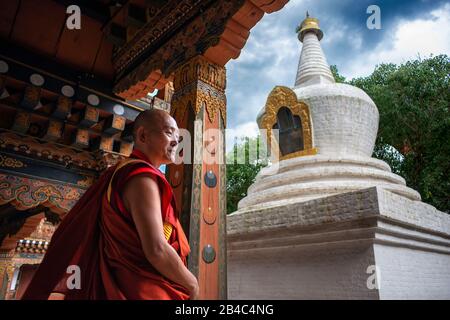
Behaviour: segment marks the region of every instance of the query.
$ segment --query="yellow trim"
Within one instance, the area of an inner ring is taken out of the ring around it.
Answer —
[[[135,159],[126,159],[124,160],[118,164],[110,180],[107,191],[107,198],[108,202],[110,202],[111,192],[111,188],[113,179],[118,170],[130,163],[137,163],[139,162],[147,164],[148,163],[143,160]]]
[[[170,223],[166,222],[164,222],[164,234],[167,241],[168,241],[171,235],[173,228],[173,227]]]
[[[261,118],[259,127],[262,129],[266,129],[268,147],[272,149],[280,150],[279,153],[278,159],[273,159],[273,161],[284,160],[307,155],[314,155],[318,153],[318,149],[312,145],[312,127],[309,106],[302,101],[298,101],[296,94],[292,89],[282,86],[276,86],[270,93],[265,106],[265,112]],[[277,114],[280,108],[286,107],[295,115],[299,116],[301,121],[303,137],[304,149],[291,153],[282,156],[279,144],[276,139],[272,139],[272,130],[273,126],[277,121]]]
[[[137,163],[139,162],[148,164],[145,161],[137,159],[126,159],[117,165],[117,166],[110,180],[107,191],[107,198],[108,202],[110,202],[112,183],[113,179],[117,171],[126,165],[132,163]],[[171,235],[173,230],[173,226],[169,223],[168,222],[164,222],[163,229],[166,240],[168,241]]]
[[[296,152],[290,153],[279,157],[279,160],[285,160],[302,156],[315,155],[317,154],[318,150],[317,148],[313,148],[311,149],[301,150]],[[276,159],[275,160],[276,162]]]

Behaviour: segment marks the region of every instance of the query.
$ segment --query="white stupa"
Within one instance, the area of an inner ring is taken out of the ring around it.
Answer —
[[[320,45],[323,34],[316,19],[308,16],[299,27],[299,39],[303,44],[294,88],[279,86],[273,89],[257,119],[260,128],[269,130],[280,129],[280,134],[274,146],[280,150],[280,160],[273,165],[262,169],[249,189],[247,196],[239,202],[237,211],[227,217],[228,254],[228,299],[426,299],[431,298],[450,299],[450,216],[421,201],[419,193],[405,185],[405,180],[392,172],[388,164],[372,157],[378,128],[379,114],[376,105],[368,95],[359,88],[335,82]]]
[[[294,157],[280,162],[280,167],[264,168],[248,191],[248,196],[239,203],[239,210],[255,206],[279,205],[342,193],[377,186],[413,200],[420,200],[420,194],[414,190],[407,187],[403,178],[391,172],[390,168],[385,162],[372,158],[378,127],[379,115],[376,105],[364,91],[351,85],[336,83],[334,79],[319,42],[323,35],[318,25],[317,19],[306,17],[299,34],[299,39],[303,44],[295,84],[292,89],[299,101],[303,101],[308,107],[311,115],[312,143],[318,152],[314,155]],[[258,117],[259,124],[262,129],[261,120],[267,114],[264,106]],[[273,174],[274,169],[279,173]]]

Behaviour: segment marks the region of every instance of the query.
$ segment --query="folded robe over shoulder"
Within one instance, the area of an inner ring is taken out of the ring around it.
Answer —
[[[190,251],[189,245],[178,219],[172,189],[162,173],[148,163],[144,154],[135,149],[128,160],[106,170],[95,184],[91,186],[65,217],[53,235],[45,256],[24,294],[21,299],[47,299],[52,292],[63,293],[67,299],[189,299],[188,293],[186,289],[163,276],[155,269],[145,257],[136,227],[131,215],[124,206],[120,194],[126,181],[135,175],[146,175],[156,180],[160,188],[162,216],[166,237],[186,266],[186,258]],[[67,281],[75,272],[67,267],[72,265],[78,266],[80,271],[81,288],[68,288]]]

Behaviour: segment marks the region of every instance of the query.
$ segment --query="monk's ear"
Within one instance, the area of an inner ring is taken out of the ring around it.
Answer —
[[[146,141],[147,137],[147,132],[143,126],[141,126],[136,130],[136,134],[137,142],[144,143]]]

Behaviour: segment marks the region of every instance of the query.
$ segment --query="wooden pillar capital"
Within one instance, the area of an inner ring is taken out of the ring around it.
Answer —
[[[226,82],[226,71],[225,67],[220,66],[212,62],[201,56],[197,56],[184,64],[175,71],[174,82],[174,94],[172,98],[172,103],[171,112],[175,119],[182,119],[187,108],[191,106],[197,115],[202,107],[205,106],[210,121],[213,122],[216,115],[220,112],[224,125],[226,122],[226,98],[225,94]]]

